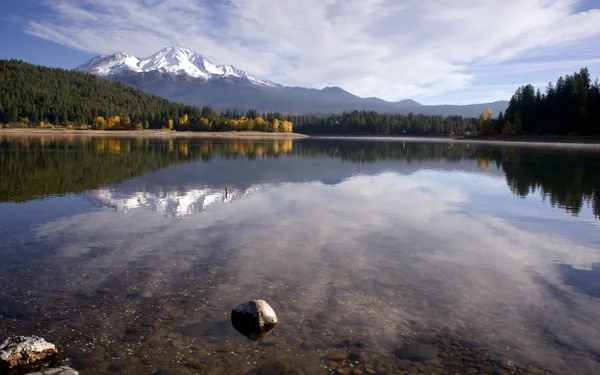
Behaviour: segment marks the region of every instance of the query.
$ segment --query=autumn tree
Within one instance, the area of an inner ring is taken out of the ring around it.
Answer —
[[[93,129],[100,130],[106,129],[107,125],[107,123],[103,116],[99,116],[95,118],[93,124]]]
[[[495,132],[495,124],[491,117],[492,115],[492,111],[489,107],[487,109],[483,111],[479,117],[478,122],[480,131],[484,134],[489,135],[494,134]]]
[[[178,130],[185,130],[189,129],[189,116],[186,114],[185,114],[179,118],[178,121]]]
[[[110,117],[107,121],[107,128],[112,130],[113,129],[119,129],[121,126],[121,121],[120,116],[112,116],[114,117]]]

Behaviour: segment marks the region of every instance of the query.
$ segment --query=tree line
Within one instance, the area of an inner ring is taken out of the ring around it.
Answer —
[[[210,108],[201,108],[171,102],[154,95],[150,95],[122,84],[108,81],[94,76],[75,72],[38,66],[15,60],[0,60],[0,126],[13,127],[52,127],[56,126],[77,127],[90,127],[94,129],[132,130],[153,129],[204,131],[243,131],[292,132],[293,125],[281,113],[262,113],[252,109],[242,114],[236,110],[217,113]]]
[[[509,105],[505,113],[500,112],[495,120],[492,116],[491,111],[484,112],[479,118],[478,124],[480,132],[487,134],[494,134],[501,133],[513,135],[528,134],[548,134],[567,135],[571,134],[588,135],[600,135],[600,82],[597,78],[593,83],[587,68],[583,68],[578,72],[559,78],[555,84],[549,83],[544,94],[529,84],[518,88],[510,100]]]
[[[465,135],[477,130],[477,119],[458,116],[447,116],[416,114],[384,114],[371,111],[353,111],[325,116],[312,115],[294,116],[287,117],[293,123],[296,131],[307,134],[352,135],[380,135],[387,136],[416,135]]]

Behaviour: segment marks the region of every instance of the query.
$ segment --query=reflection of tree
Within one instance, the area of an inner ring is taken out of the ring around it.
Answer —
[[[544,149],[504,147],[499,148],[482,145],[470,144],[378,142],[343,141],[330,140],[315,142],[300,142],[294,150],[294,154],[305,155],[326,155],[330,157],[358,163],[371,163],[382,160],[403,160],[409,163],[413,161],[437,161],[458,162],[462,160],[474,160],[482,171],[488,172],[490,164],[494,164],[505,172],[507,184],[513,194],[522,197],[538,192],[553,205],[575,215],[579,214],[585,203],[590,205],[596,217],[600,218],[600,157],[599,153],[576,150],[564,150],[560,151]]]
[[[170,137],[162,140],[139,138],[132,139],[122,138],[49,136],[31,137],[0,136],[0,202],[21,202],[46,196],[86,191],[130,179],[148,172],[165,168],[171,165],[198,160],[212,160],[217,155],[224,158],[246,158],[251,159],[277,157],[292,150],[292,139],[248,141],[239,140],[233,141],[176,139]]]
[[[294,141],[290,139],[256,140],[181,139],[171,137],[164,139],[47,136],[49,137],[0,137],[0,201],[23,201],[49,195],[85,191],[128,179],[175,164],[199,160],[209,161],[219,157],[227,160],[273,158],[289,155],[304,157],[326,157],[354,163],[375,163],[379,161],[429,162],[440,161],[455,163],[462,161],[474,162],[486,173],[494,164],[505,172],[507,184],[513,194],[522,197],[538,192],[553,205],[575,215],[579,214],[586,203],[590,205],[596,217],[600,217],[600,155],[595,152],[504,147],[499,148],[475,144],[390,142],[337,140],[306,140]]]
[[[595,153],[586,153],[572,150],[560,152],[556,151],[526,150],[521,149],[502,152],[500,161],[503,170],[506,175],[507,183],[514,194],[523,197],[539,191],[544,199],[548,200],[551,204],[575,215],[579,214],[585,203],[591,205],[596,217],[600,217],[599,207],[600,169],[600,156]]]
[[[427,161],[437,161],[444,160],[450,162],[458,162],[463,159],[474,159],[476,150],[460,145],[441,143],[435,143],[389,142],[337,140],[320,140],[318,141],[300,141],[295,146],[293,154],[297,155],[312,156],[321,155],[350,162],[369,163],[386,160]]]

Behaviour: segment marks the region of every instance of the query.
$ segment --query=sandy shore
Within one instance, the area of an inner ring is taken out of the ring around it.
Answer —
[[[184,132],[153,130],[128,131],[122,130],[111,131],[101,130],[85,130],[63,129],[0,129],[0,135],[18,135],[22,136],[35,135],[63,135],[74,136],[79,135],[92,136],[129,137],[137,137],[160,138],[170,137],[195,138],[207,138],[216,139],[223,138],[227,139],[234,138],[257,139],[274,139],[305,138],[309,136],[297,133],[278,133],[256,132]]]

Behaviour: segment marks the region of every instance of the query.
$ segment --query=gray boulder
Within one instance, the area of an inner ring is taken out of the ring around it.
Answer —
[[[44,359],[57,353],[57,349],[53,344],[46,342],[43,338],[35,336],[27,337],[21,336],[7,338],[0,346],[0,367],[8,368],[9,369],[18,366],[23,366],[31,364]]]
[[[232,309],[231,316],[232,325],[236,330],[252,340],[256,341],[263,338],[278,324],[278,320],[274,311],[268,303],[263,300],[253,300],[246,303],[240,304],[236,306]]]

